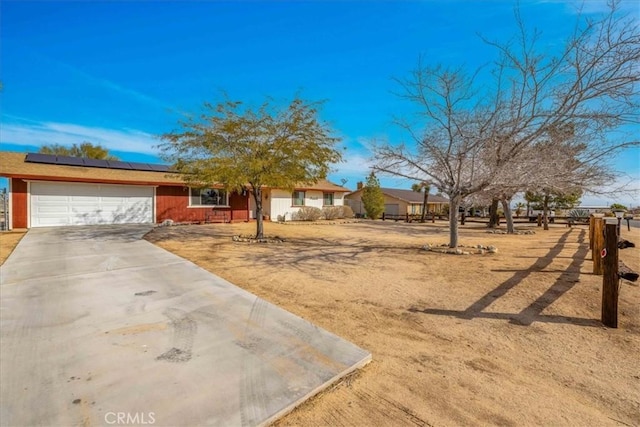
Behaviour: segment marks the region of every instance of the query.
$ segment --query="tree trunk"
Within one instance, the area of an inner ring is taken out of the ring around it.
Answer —
[[[256,223],[257,227],[256,232],[256,239],[262,239],[264,236],[263,212],[262,199],[262,189],[259,187],[255,188],[255,187],[251,190],[256,204]]]
[[[510,205],[511,198],[503,197],[501,201],[503,207],[507,228],[507,234],[514,234],[515,231],[512,211]]]
[[[499,225],[498,206],[499,201],[497,198],[493,198],[492,201],[490,208],[489,221],[488,227],[491,228],[495,228]]]
[[[543,200],[543,225],[544,225],[543,229],[545,230],[549,230],[548,217],[548,209],[549,195],[545,193]]]
[[[461,198],[457,196],[450,196],[449,206],[450,212],[449,211],[450,219],[449,217],[450,235],[450,241],[449,248],[457,248],[458,242],[458,223],[457,219],[459,206],[460,206]]]
[[[427,207],[428,197],[429,194],[427,189],[425,187],[424,191],[424,195],[422,211],[421,219],[421,223],[424,223],[426,218],[426,211]]]

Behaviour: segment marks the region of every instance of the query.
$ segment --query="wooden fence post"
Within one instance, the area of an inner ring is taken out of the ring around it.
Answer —
[[[542,226],[542,214],[538,213],[537,218],[537,226],[540,227]]]
[[[618,328],[618,290],[619,286],[618,265],[618,243],[617,220],[605,223],[605,251],[603,259],[604,271],[603,280],[602,303],[601,320],[604,325],[613,328]]]
[[[593,263],[593,273],[597,275],[603,275],[604,272],[603,267],[603,260],[601,256],[601,253],[604,248],[604,218],[595,218],[594,224],[593,239],[592,255]]]
[[[592,215],[589,220],[589,250],[593,250],[594,231],[595,223],[595,217]],[[592,254],[592,258],[593,260],[593,256]]]
[[[385,212],[383,212],[382,215],[382,220],[385,221]]]

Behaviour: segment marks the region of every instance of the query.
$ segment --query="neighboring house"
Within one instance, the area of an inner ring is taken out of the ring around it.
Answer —
[[[87,159],[43,154],[0,152],[0,176],[9,178],[9,229],[55,226],[97,224],[160,223],[168,219],[179,222],[223,221],[227,222],[246,221],[254,218],[255,207],[249,191],[227,193],[220,185],[213,185],[209,188],[191,188],[184,183],[180,174],[171,171],[169,166],[141,163]],[[298,208],[293,206],[303,197],[302,203],[316,206],[319,196],[321,204],[328,203],[332,197],[334,204],[342,204],[342,196],[347,190],[326,182],[320,182],[314,185],[300,188],[294,201],[291,194],[275,189],[264,189],[265,215],[281,215],[283,198],[287,200],[290,213]]]
[[[280,189],[268,189],[263,192],[263,214],[268,218],[274,221],[280,220],[287,221],[294,219],[294,214],[304,206],[316,207],[321,209],[325,207],[340,206],[344,205],[344,196],[349,190],[325,180],[321,180],[315,184],[298,187],[292,192]],[[252,197],[250,201],[251,210],[255,212],[254,201]]]
[[[424,194],[410,190],[385,188],[381,188],[385,202],[385,214],[390,215],[421,215],[422,209]],[[359,189],[349,194],[345,195],[345,204],[350,206],[357,215],[365,215],[365,210],[361,198],[364,187]],[[449,204],[449,200],[440,196],[430,194],[428,198],[427,207],[427,212],[436,213],[442,213],[444,208]]]

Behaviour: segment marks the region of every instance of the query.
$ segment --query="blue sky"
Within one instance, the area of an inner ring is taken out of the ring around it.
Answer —
[[[267,95],[285,101],[298,93],[310,100],[326,100],[321,118],[331,123],[347,148],[344,163],[336,166],[329,178],[352,188],[368,174],[369,143],[376,138],[399,142],[407,138],[392,123],[393,115],[402,115],[410,107],[393,94],[399,89],[392,77],[402,77],[414,68],[420,55],[428,63],[461,64],[473,68],[494,59],[494,52],[480,41],[478,34],[501,40],[513,34],[513,1],[377,1],[279,2],[246,1],[230,3],[213,1],[174,2],[166,1],[67,2],[10,0],[1,2],[1,78],[3,83],[0,137],[2,151],[34,151],[48,142],[69,145],[87,140],[107,147],[122,160],[157,162],[157,135],[175,129],[183,112],[197,112],[204,100],[216,101],[224,90],[231,98],[259,104]],[[541,29],[550,46],[563,38],[576,16],[577,1],[521,0],[520,6],[527,24]],[[629,150],[615,161],[640,181],[640,150]],[[600,12],[606,4],[606,0],[587,0],[583,6],[586,13]],[[407,188],[409,183],[393,178],[382,178],[383,185]],[[598,196],[583,199],[588,204],[611,203],[618,200]],[[626,0],[621,6],[638,16],[639,2]],[[640,204],[636,197],[626,197],[625,204]]]

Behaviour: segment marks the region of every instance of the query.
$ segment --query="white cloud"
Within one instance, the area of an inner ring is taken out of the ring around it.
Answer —
[[[628,207],[636,206],[640,206],[640,173],[633,176],[628,176],[619,178],[613,183],[603,188],[596,194],[586,193],[581,199],[581,205],[598,206],[609,206],[614,203],[620,203]]]
[[[344,157],[344,161],[334,166],[335,171],[334,174],[338,175],[342,174],[347,175],[360,175],[364,176],[368,175],[373,164],[370,158],[362,154],[348,153]]]
[[[68,146],[74,143],[79,143],[86,141],[101,145],[112,151],[130,152],[157,155],[159,151],[153,147],[160,142],[152,135],[135,129],[124,129],[120,130],[86,126],[75,124],[66,123],[29,121],[17,123],[4,123],[0,129],[0,143],[9,143],[19,145],[39,146],[53,144]]]

